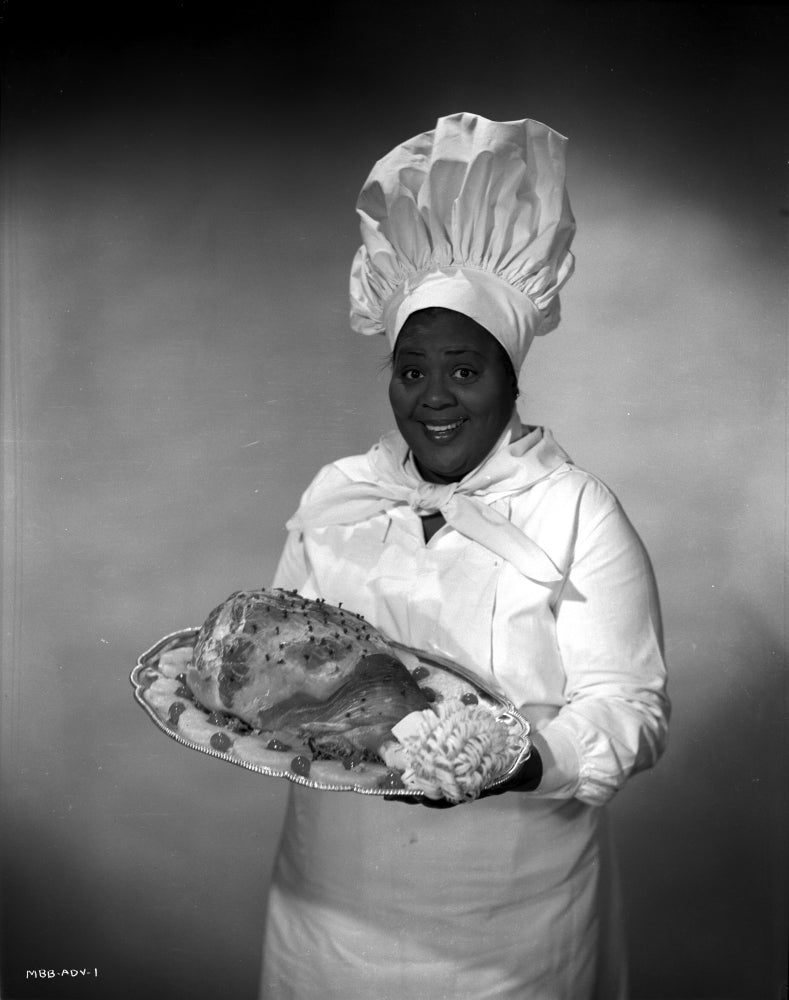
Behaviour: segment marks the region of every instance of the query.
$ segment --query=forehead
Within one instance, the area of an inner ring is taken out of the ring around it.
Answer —
[[[406,354],[430,355],[434,354],[451,355],[471,353],[490,358],[497,357],[501,349],[495,338],[476,322],[463,314],[448,310],[435,311],[425,311],[412,314],[405,323],[396,341],[394,352],[395,356]]]

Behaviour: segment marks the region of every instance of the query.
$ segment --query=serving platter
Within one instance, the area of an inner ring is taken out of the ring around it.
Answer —
[[[236,720],[210,711],[196,702],[186,683],[185,674],[199,629],[192,627],[169,633],[140,655],[130,677],[135,699],[161,731],[183,746],[269,777],[284,778],[298,784],[325,791],[348,791],[372,795],[421,797],[423,793],[404,787],[399,774],[382,763],[362,761],[350,766],[338,760],[314,759],[309,746],[294,741],[293,734],[258,733]],[[390,641],[391,646],[422,689],[429,701],[435,703],[452,697],[484,706],[519,732],[520,752],[510,768],[490,782],[487,788],[492,789],[507,781],[528,756],[530,749],[529,724],[502,692],[485,683],[460,666]]]

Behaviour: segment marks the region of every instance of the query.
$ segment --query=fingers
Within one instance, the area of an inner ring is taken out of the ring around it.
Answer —
[[[383,795],[385,801],[394,801],[410,805],[420,805],[434,809],[442,809],[451,808],[458,804],[442,798],[438,799],[431,799],[426,796],[399,796]]]
[[[429,808],[440,809],[452,808],[458,804],[442,798],[438,799],[431,799],[426,797],[421,800],[423,805]]]

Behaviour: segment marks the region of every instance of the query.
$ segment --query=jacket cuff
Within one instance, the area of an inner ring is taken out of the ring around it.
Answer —
[[[548,798],[572,798],[578,790],[580,783],[580,759],[575,747],[568,737],[559,729],[552,730],[548,725],[544,730],[532,732],[531,737],[534,746],[541,758],[543,767],[542,780],[533,794]]]

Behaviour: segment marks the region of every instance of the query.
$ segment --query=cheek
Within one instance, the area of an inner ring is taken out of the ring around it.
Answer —
[[[503,387],[496,386],[485,391],[475,394],[474,399],[467,399],[467,406],[487,423],[492,424],[502,422],[506,423],[510,416],[515,404],[514,394],[509,386]]]
[[[394,380],[390,380],[388,392],[390,405],[396,417],[401,417],[405,416],[410,408],[409,399],[409,395],[400,382]]]
[[[497,407],[497,412],[499,421],[505,423],[509,420],[516,406],[516,397],[513,390],[508,386],[506,390],[498,396]]]

